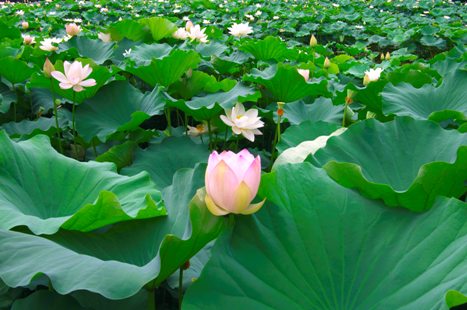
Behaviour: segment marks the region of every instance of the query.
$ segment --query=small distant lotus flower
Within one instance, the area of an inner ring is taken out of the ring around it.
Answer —
[[[99,32],[98,35],[98,37],[102,42],[107,43],[108,43],[112,41],[111,36],[109,33],[105,33]]]
[[[181,40],[186,40],[188,37],[188,32],[183,28],[178,28],[177,31],[174,32],[172,36],[173,36],[173,38]]]
[[[124,57],[129,57],[132,51],[131,47],[130,49],[126,50],[125,51],[123,54]]]
[[[263,205],[265,200],[255,204],[251,204],[257,193],[261,177],[261,161],[259,156],[255,157],[247,150],[245,149],[237,154],[230,151],[223,151],[220,155],[215,151],[210,155],[205,176],[206,193],[205,200],[207,207],[211,213],[217,216],[225,215],[230,213],[239,214],[251,214],[258,211]]]
[[[189,38],[193,41],[194,40],[196,40],[202,43],[207,43],[208,41],[207,36],[205,33],[206,28],[201,28],[200,25],[195,25],[191,27],[190,26],[189,31],[187,28],[187,33]]]
[[[318,45],[318,43],[316,38],[312,33],[309,44],[312,47],[314,47]]]
[[[22,28],[24,29],[28,29],[29,27],[29,23],[27,21],[23,21],[21,24]]]
[[[105,8],[101,8],[100,11],[102,13],[107,13],[108,12],[108,8],[104,7]]]
[[[236,37],[243,37],[247,36],[252,33],[253,33],[253,30],[251,26],[250,27],[248,23],[243,23],[239,24],[235,23],[230,27],[228,28],[230,34]]]
[[[244,107],[241,103],[237,103],[235,107],[230,110],[226,110],[226,116],[222,115],[220,117],[223,122],[232,128],[233,133],[238,135],[242,134],[245,138],[254,143],[255,135],[263,135],[258,129],[264,126],[264,124],[258,116],[258,109],[251,109],[246,112]]]
[[[202,135],[208,133],[208,126],[207,126],[204,124],[199,124],[194,127],[188,125],[187,127],[188,129],[188,135],[193,137],[197,137]]]
[[[70,24],[66,24],[65,29],[66,27],[66,33],[70,36],[74,36],[78,35],[81,31],[81,28],[75,23],[68,23]]]
[[[55,51],[59,48],[58,47],[54,45],[62,42],[62,39],[56,38],[48,38],[41,41],[40,49],[46,51]]]
[[[19,16],[23,16],[24,15],[24,11],[23,10],[19,10],[14,13]]]
[[[381,73],[384,70],[381,68],[377,68],[375,69],[370,69],[369,71],[365,71],[365,75],[363,80],[363,84],[367,86],[370,82],[374,82],[379,80]]]
[[[305,80],[306,81],[310,80],[309,79],[309,73],[310,73],[308,69],[297,69],[298,73],[303,76],[303,77]]]
[[[330,67],[331,63],[328,57],[326,57],[324,61],[323,67],[326,69]]]
[[[56,71],[51,72],[52,77],[53,77],[60,82],[59,84],[60,88],[64,89],[68,89],[73,88],[74,91],[79,92],[83,91],[85,87],[91,87],[96,85],[96,81],[93,79],[85,79],[91,74],[92,70],[88,64],[83,67],[82,63],[78,61],[74,61],[73,63],[66,61],[64,63],[64,75],[62,72]]]
[[[36,43],[35,38],[35,37],[28,35],[22,35],[23,39],[23,43],[26,45],[31,45]]]

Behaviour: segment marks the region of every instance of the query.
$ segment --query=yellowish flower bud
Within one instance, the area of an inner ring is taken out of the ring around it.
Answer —
[[[51,72],[55,71],[55,69],[53,65],[47,57],[46,60],[43,66],[43,71],[46,77],[50,78],[51,76]]]
[[[326,57],[324,61],[323,67],[326,69],[330,67],[331,63],[328,57]]]
[[[310,40],[310,42],[309,43],[311,47],[313,47],[317,46],[318,43],[316,38],[312,33]]]
[[[385,60],[390,60],[390,54],[388,51],[385,56]]]

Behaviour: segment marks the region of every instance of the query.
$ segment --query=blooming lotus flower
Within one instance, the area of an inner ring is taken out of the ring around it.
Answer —
[[[24,44],[27,45],[35,44],[36,43],[35,38],[35,37],[28,35],[22,35],[23,41]]]
[[[60,82],[59,84],[60,88],[64,89],[68,89],[73,88],[74,91],[79,92],[84,90],[84,87],[91,87],[96,85],[96,81],[93,79],[85,79],[91,74],[92,70],[88,64],[83,67],[82,63],[78,61],[74,61],[72,64],[65,60],[64,65],[64,75],[62,72],[56,71],[51,72],[52,77],[53,77]]]
[[[255,197],[257,193],[261,177],[261,161],[259,156],[255,157],[245,149],[237,154],[230,151],[225,151],[219,154],[215,151],[210,155],[205,176],[206,193],[205,200],[207,207],[211,213],[217,216],[225,215],[229,213],[240,214],[251,214],[259,210],[263,205],[265,200],[255,204],[250,204]]]
[[[188,32],[183,28],[178,28],[177,31],[174,32],[172,36],[173,38],[181,40],[186,40],[188,37]]]
[[[81,31],[81,29],[77,24],[73,23],[68,23],[70,24],[66,24],[65,29],[66,27],[66,33],[70,36],[74,36],[78,35]]]
[[[248,23],[243,23],[239,24],[235,23],[229,28],[229,33],[234,36],[237,37],[243,37],[247,36],[253,32],[252,26],[251,28]]]
[[[208,42],[207,37],[207,36],[205,33],[206,28],[201,29],[200,25],[195,25],[191,27],[190,26],[189,31],[187,28],[187,34],[189,38],[193,41],[194,40],[198,40],[199,42],[206,43]]]
[[[254,142],[255,135],[263,135],[258,129],[264,126],[264,124],[258,116],[258,110],[252,109],[245,111],[244,107],[241,103],[237,103],[235,107],[230,110],[226,110],[226,116],[222,115],[220,117],[224,123],[232,128],[233,133],[238,135],[241,134],[247,139],[252,142]]]
[[[107,33],[108,34],[100,32],[98,33],[98,37],[102,42],[107,43],[112,41],[111,39],[111,35]]]
[[[363,84],[366,85],[367,85],[371,82],[375,82],[375,81],[379,80],[381,73],[384,70],[381,68],[378,68],[374,69],[370,69],[369,71],[365,71],[365,75],[363,80]]]
[[[297,69],[298,73],[303,76],[303,77],[305,80],[306,81],[310,80],[309,79],[309,70],[307,69]]]
[[[204,134],[208,133],[208,127],[203,124],[199,124],[194,127],[187,125],[188,130],[187,134],[192,137],[197,137]]]
[[[52,44],[57,44],[62,42],[62,39],[56,38],[48,38],[41,41],[40,49],[44,50],[45,51],[55,51],[59,48],[58,47]]]

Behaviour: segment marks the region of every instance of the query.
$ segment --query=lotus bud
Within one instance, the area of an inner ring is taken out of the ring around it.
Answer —
[[[78,25],[74,23],[70,23],[65,26],[66,30],[66,33],[70,36],[75,36],[79,34],[81,30],[81,29]]]
[[[328,57],[326,57],[324,61],[323,67],[326,69],[330,67],[331,63]]]
[[[43,66],[43,71],[46,77],[49,78],[51,77],[51,72],[55,71],[54,65],[52,64],[48,58],[47,57]]]
[[[390,54],[388,51],[385,56],[385,60],[390,60]]]
[[[261,177],[261,161],[259,156],[255,157],[247,150],[245,149],[237,154],[230,151],[223,151],[220,155],[215,151],[210,155],[205,176],[206,193],[205,198],[205,202],[207,207],[211,213],[217,216],[225,215],[230,213],[239,214],[251,214],[258,211],[263,205],[265,200],[255,204],[251,204],[257,193]]]
[[[317,46],[318,43],[316,38],[312,33],[309,44],[312,48],[313,47]]]
[[[185,29],[186,31],[190,31],[190,29],[194,26],[192,22],[189,20],[188,20],[186,24]]]
[[[27,21],[23,21],[21,24],[22,28],[24,29],[28,29],[29,27],[29,23]]]
[[[384,53],[381,53],[380,55],[380,59],[382,62],[385,58],[385,57]]]
[[[345,99],[345,103],[348,105],[352,103],[353,103],[353,99],[355,95],[355,92],[353,90],[349,89],[347,91],[347,95]]]

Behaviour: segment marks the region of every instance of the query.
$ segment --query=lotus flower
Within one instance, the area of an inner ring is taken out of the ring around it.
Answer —
[[[247,36],[253,32],[252,26],[251,28],[248,23],[243,23],[239,24],[235,23],[229,28],[229,33],[234,36],[237,37],[243,37]]]
[[[181,40],[186,40],[188,36],[188,32],[183,28],[178,28],[177,31],[174,32],[172,36],[173,36],[173,38]]]
[[[314,47],[318,45],[318,43],[316,37],[312,34],[310,38],[309,46],[310,45],[312,47]]]
[[[201,29],[200,25],[195,25],[191,27],[190,26],[189,31],[187,28],[187,33],[189,38],[193,41],[194,40],[198,40],[199,42],[206,43],[208,42],[207,37],[207,36],[205,33],[206,28]]]
[[[107,43],[111,42],[112,41],[111,36],[111,34],[107,33],[99,32],[98,35],[98,37],[102,42]]]
[[[237,103],[235,107],[230,110],[226,110],[226,116],[222,115],[220,117],[224,123],[232,128],[233,133],[238,135],[241,134],[247,139],[254,143],[254,135],[259,135],[263,134],[257,129],[265,126],[258,116],[258,110],[252,109],[245,111],[244,107],[241,103]]]
[[[310,80],[309,79],[309,73],[310,73],[308,69],[297,69],[298,73],[303,76],[303,77],[305,80],[306,81]]]
[[[210,212],[218,217],[229,213],[240,214],[251,214],[259,210],[263,205],[265,200],[255,204],[250,204],[255,197],[257,193],[261,177],[261,161],[259,156],[255,157],[245,149],[237,154],[230,151],[225,151],[219,154],[215,151],[209,157],[205,178],[206,191],[205,202]]]
[[[60,88],[64,89],[68,89],[73,88],[74,91],[79,92],[84,90],[84,87],[91,87],[96,85],[96,81],[94,79],[90,79],[84,80],[91,74],[92,70],[88,64],[83,67],[82,63],[78,61],[74,61],[72,64],[65,60],[64,65],[64,75],[62,72],[56,71],[51,72],[52,77],[53,77],[60,82],[59,84]]]
[[[23,21],[21,24],[23,29],[28,29],[29,27],[29,23],[27,21]]]
[[[23,41],[24,44],[27,45],[35,44],[36,43],[35,38],[35,37],[28,35],[22,35]]]
[[[52,44],[57,44],[62,42],[62,39],[56,38],[48,38],[41,41],[40,49],[44,50],[45,51],[55,51],[59,48],[58,47]]]
[[[77,24],[73,23],[68,23],[70,24],[66,24],[65,29],[66,27],[66,33],[70,36],[74,36],[78,35],[81,31],[81,29]]]
[[[370,83],[370,82],[374,82],[379,80],[381,73],[384,70],[381,68],[377,68],[375,69],[370,69],[369,71],[365,71],[365,75],[363,80],[363,84],[366,85]]]

